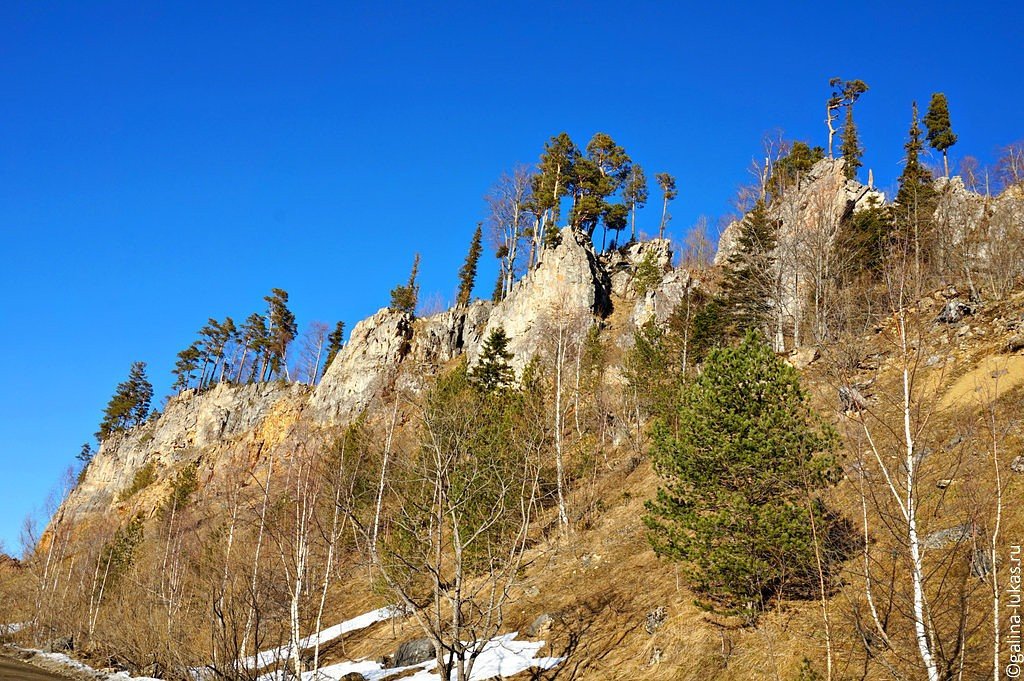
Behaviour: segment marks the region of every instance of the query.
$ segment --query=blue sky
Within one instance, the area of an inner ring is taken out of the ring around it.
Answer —
[[[925,104],[933,91],[945,91],[960,140],[951,155],[993,160],[997,147],[1024,138],[1021,37],[1024,11],[1012,3],[859,3],[844,12],[806,1],[768,5],[668,2],[222,3],[101,3],[14,1],[0,4],[0,218],[1,356],[6,359],[0,393],[0,540],[13,552],[23,517],[41,513],[47,495],[97,425],[101,410],[133,360],[147,361],[158,396],[167,394],[174,356],[209,316],[241,318],[264,307],[262,298],[272,286],[289,290],[299,322],[345,320],[349,326],[387,303],[389,288],[405,279],[415,250],[423,253],[422,295],[450,300],[473,227],[484,215],[483,195],[499,174],[518,162],[535,162],[545,140],[564,129],[581,145],[596,131],[609,132],[649,173],[673,172],[680,188],[671,231],[680,238],[701,213],[715,219],[726,212],[764,133],[780,127],[791,137],[824,144],[823,106],[829,77],[863,78],[872,88],[856,107],[867,163],[883,188],[895,182],[913,98]],[[640,229],[655,229],[658,209],[655,201],[640,217]],[[488,295],[495,267],[488,257],[477,293]]]

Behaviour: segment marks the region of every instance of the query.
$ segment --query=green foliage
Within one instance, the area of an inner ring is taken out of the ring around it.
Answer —
[[[835,247],[844,271],[854,275],[865,272],[876,274],[880,273],[884,256],[893,236],[893,218],[891,208],[875,203],[854,213],[842,222],[836,241]]]
[[[391,290],[391,297],[390,310],[397,312],[402,312],[410,315],[414,315],[418,299],[419,287],[416,281],[418,275],[418,271],[420,260],[420,255],[415,253],[413,264],[407,284],[397,286]]]
[[[502,390],[511,386],[514,381],[514,374],[510,362],[513,356],[511,352],[507,350],[509,339],[502,327],[496,327],[484,341],[477,365],[469,373],[469,380],[482,391],[490,393]]]
[[[682,387],[692,369],[702,362],[710,350],[723,342],[726,332],[726,320],[720,304],[717,300],[693,288],[689,288],[680,304],[675,308],[664,329],[651,320],[634,333],[634,344],[625,359],[625,375],[645,414],[669,423],[675,423]]]
[[[467,305],[470,301],[476,278],[479,259],[482,253],[482,223],[477,223],[466,258],[459,272],[459,288],[456,300],[456,305]]]
[[[156,467],[154,462],[151,461],[146,463],[138,469],[132,480],[131,484],[120,492],[117,499],[120,502],[126,501],[140,491],[155,482],[156,478]]]
[[[931,98],[929,106],[923,121],[927,129],[927,140],[931,147],[944,154],[957,142],[957,136],[952,130],[947,99],[944,93],[934,93]]]
[[[908,140],[904,147],[905,151],[904,167],[899,179],[899,187],[896,197],[896,222],[898,238],[907,249],[912,244],[919,248],[921,240],[927,238],[937,199],[931,172],[920,162],[920,155],[923,149],[916,102],[912,106],[912,120],[908,135]]]
[[[144,529],[142,515],[136,515],[126,524],[118,528],[109,542],[104,545],[99,564],[103,567],[103,585],[110,584],[116,584],[122,575],[129,570],[134,563],[137,551],[144,538]],[[96,587],[101,589],[101,584]]]
[[[778,159],[773,166],[768,184],[774,196],[780,196],[787,189],[798,185],[801,178],[805,176],[813,167],[816,163],[825,157],[824,149],[820,146],[810,147],[807,143],[800,141],[795,141],[786,155]]]
[[[202,354],[198,343],[193,343],[192,345],[178,353],[176,362],[172,374],[176,377],[171,389],[181,392],[190,386],[194,373],[198,368],[200,359]]]
[[[269,376],[279,375],[281,368],[287,369],[284,365],[288,347],[297,334],[297,324],[295,316],[288,307],[289,296],[287,292],[281,289],[275,288],[264,299],[268,304],[267,318],[268,322],[268,330],[264,346],[267,357],[270,372]]]
[[[105,410],[96,437],[100,442],[113,433],[121,432],[137,425],[144,423],[149,413],[150,404],[153,394],[153,389],[146,376],[146,364],[142,362],[134,362],[131,366],[128,379],[118,385]]]
[[[859,168],[863,165],[861,159],[864,151],[859,141],[857,130],[853,117],[853,110],[852,105],[847,107],[845,123],[842,133],[842,141],[840,152],[844,160],[844,174],[847,179],[855,179]]]
[[[198,490],[198,482],[197,478],[198,462],[192,462],[179,471],[172,480],[170,493],[163,503],[159,512],[162,517],[177,513],[187,506],[192,496]]]
[[[636,211],[644,207],[649,197],[647,181],[642,167],[638,164],[633,164],[623,189],[623,199],[631,214],[631,242],[636,240],[636,229],[635,225]]]
[[[656,255],[653,251],[647,251],[636,269],[633,281],[634,286],[637,296],[644,297],[648,291],[653,290],[661,281],[664,274],[658,266]]]
[[[723,287],[723,304],[732,321],[734,333],[741,336],[747,329],[763,329],[769,319],[776,286],[775,259],[774,251],[777,243],[778,223],[769,218],[763,201],[758,201],[751,212],[745,217],[741,226],[736,250],[729,258],[725,268]]]
[[[326,359],[324,364],[325,370],[329,367],[335,356],[339,353],[343,346],[344,342],[344,337],[345,325],[344,321],[338,321],[333,329],[327,337],[328,342]]]
[[[566,132],[553,137],[546,144],[538,165],[538,173],[534,176],[532,190],[534,210],[548,215],[547,225],[557,225],[560,216],[560,199],[569,193],[573,178],[576,174],[576,164],[580,157],[580,152]],[[558,231],[553,229],[546,229],[545,234]]]
[[[778,359],[757,333],[749,332],[737,347],[713,349],[700,375],[682,389],[676,434],[663,423],[656,426],[651,454],[663,484],[653,501],[648,502],[645,520],[653,547],[658,555],[685,562],[692,585],[708,607],[744,611],[753,617],[773,598],[810,596],[817,584],[814,531],[825,554],[842,536],[846,525],[832,516],[813,493],[833,480],[833,453],[839,441],[834,431],[813,412],[795,369]]]
[[[609,135],[600,132],[595,134],[588,144],[586,156],[575,160],[575,171],[570,187],[574,194],[575,200],[571,219],[573,226],[591,236],[600,220],[604,218],[609,229],[622,229],[625,225],[625,212],[613,208],[609,199],[627,182],[633,163],[623,148],[615,143]]]
[[[658,173],[655,177],[663,193],[663,202],[662,217],[659,226],[659,238],[663,238],[665,229],[671,216],[668,212],[668,204],[677,197],[678,193],[676,185],[676,179],[670,173]]]

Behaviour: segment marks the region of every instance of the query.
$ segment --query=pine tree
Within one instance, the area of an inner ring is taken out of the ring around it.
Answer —
[[[546,143],[537,167],[539,172],[533,177],[533,198],[536,208],[542,212],[543,227],[545,234],[559,222],[561,199],[570,192],[570,185],[575,174],[575,165],[580,156],[580,152],[567,133],[562,132]]]
[[[407,284],[397,286],[391,290],[391,299],[390,310],[397,312],[403,312],[410,315],[414,315],[418,299],[419,286],[416,282],[420,260],[420,255],[415,253],[413,264]]]
[[[734,333],[740,335],[748,329],[763,329],[767,324],[771,313],[775,279],[775,251],[778,227],[777,223],[769,218],[763,201],[758,201],[742,222],[736,250],[729,258],[726,265],[723,286],[723,303],[732,321]]]
[[[80,451],[76,456],[77,461],[82,462],[83,466],[88,466],[94,456],[94,452],[89,442],[82,444]]]
[[[153,394],[153,389],[145,374],[145,362],[134,362],[130,369],[128,380],[119,383],[104,412],[96,437],[101,441],[116,432],[121,432],[137,425],[144,423],[149,414],[150,404]]]
[[[177,354],[177,360],[172,373],[176,378],[175,382],[172,385],[172,389],[179,393],[189,387],[194,373],[199,366],[199,361],[202,354],[200,349],[198,343],[194,343]]]
[[[916,102],[912,106],[912,120],[905,149],[904,167],[899,179],[899,186],[896,198],[896,220],[898,239],[906,250],[915,252],[917,262],[927,253],[926,244],[929,238],[931,219],[935,208],[936,198],[931,172],[919,161],[923,146]]]
[[[928,110],[923,121],[927,129],[927,139],[931,147],[942,153],[943,159],[945,176],[949,178],[948,149],[957,142],[957,135],[952,131],[947,99],[944,93],[933,93]]]
[[[856,80],[845,81],[837,77],[830,79],[829,84],[833,89],[830,97],[827,101],[826,109],[827,115],[826,121],[828,128],[828,156],[832,159],[833,149],[833,139],[835,132],[833,125],[840,108],[845,107],[850,108],[864,92],[868,91],[869,87],[861,80]]]
[[[636,227],[636,211],[645,206],[649,196],[646,178],[642,168],[638,163],[633,165],[623,190],[623,199],[630,212],[631,241],[636,241],[637,236]]]
[[[236,384],[240,382],[249,351],[253,351],[254,356],[249,376],[247,382],[251,382],[256,376],[261,359],[265,357],[266,348],[268,340],[268,332],[265,318],[257,313],[252,313],[246,320],[241,329],[240,341],[242,345],[241,350],[241,355],[235,379]],[[262,368],[259,373],[262,375]]]
[[[668,204],[677,197],[678,193],[676,187],[676,179],[668,173],[657,173],[656,179],[663,193],[663,208],[661,220],[659,226],[659,239],[664,238],[665,229],[671,216],[668,213]]]
[[[345,323],[342,321],[338,321],[333,330],[328,336],[328,343],[327,354],[324,366],[326,372],[335,356],[339,353],[343,346],[344,340],[344,335]]]
[[[856,126],[853,117],[853,109],[852,104],[847,106],[845,122],[842,134],[842,141],[840,152],[844,160],[844,173],[847,179],[855,179],[859,168],[863,165],[861,160],[863,153],[863,149],[860,145]]]
[[[277,375],[283,366],[286,379],[290,380],[287,362],[287,354],[288,346],[297,334],[297,324],[295,316],[290,310],[287,305],[289,298],[288,293],[281,289],[275,288],[264,299],[268,304],[267,318],[269,322],[265,346],[268,356],[268,365],[270,376]]]
[[[510,362],[513,355],[507,348],[509,339],[502,327],[496,327],[485,340],[476,366],[469,372],[469,376],[473,383],[486,393],[510,387],[514,380],[514,374]]]
[[[468,253],[459,273],[460,284],[455,305],[464,306],[470,302],[477,272],[478,264],[482,251],[482,223],[478,223],[473,235]]]
[[[663,425],[656,426],[651,454],[662,483],[643,520],[650,531],[649,537],[657,555],[686,562],[693,588],[704,598],[706,607],[745,611],[753,617],[775,598],[812,596],[818,588],[817,555],[842,557],[847,525],[830,513],[814,494],[833,480],[833,454],[839,442],[835,432],[812,409],[795,369],[779,359],[756,332],[748,332],[737,347],[712,349],[700,375],[683,387],[675,434]],[[825,559],[824,576],[828,580],[834,566]]]
[[[800,181],[813,167],[816,163],[825,157],[825,150],[819,146],[812,147],[805,142],[799,140],[794,142],[786,155],[778,159],[771,168],[771,175],[768,181],[769,191],[773,194],[773,198],[779,198],[788,188],[798,186]]]

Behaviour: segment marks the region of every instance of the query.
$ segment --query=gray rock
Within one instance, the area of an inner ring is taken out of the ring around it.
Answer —
[[[946,302],[935,321],[938,323],[953,324],[960,322],[964,317],[969,316],[974,313],[974,307],[967,303],[957,299]]]
[[[815,361],[820,358],[820,352],[818,348],[813,346],[808,346],[793,351],[789,357],[789,363],[798,370],[804,369]]]
[[[480,336],[484,341],[494,329],[501,327],[509,338],[508,350],[513,354],[511,364],[518,378],[529,360],[546,346],[556,325],[565,324],[575,332],[582,332],[593,323],[594,316],[603,316],[610,312],[609,281],[594,252],[589,238],[568,227],[561,230],[560,245],[544,251],[540,264],[514,285],[508,296],[494,307]],[[466,353],[470,367],[475,366],[481,347],[467,344]]]
[[[1024,473],[1024,455],[1018,455],[1011,461],[1010,466],[1011,471],[1018,473]]]
[[[543,613],[536,618],[527,628],[524,633],[526,637],[535,639],[546,635],[551,629],[554,623],[554,619],[549,613]]]
[[[969,537],[973,527],[969,524],[955,526],[934,532],[926,536],[921,542],[922,548],[926,550],[932,550],[944,548],[957,544]]]
[[[973,551],[971,556],[970,569],[972,576],[982,579],[986,577],[991,573],[992,565],[990,554],[984,549],[978,548]]]
[[[664,606],[660,606],[648,612],[645,619],[645,629],[648,634],[653,635],[663,625],[667,618],[667,611]]]
[[[398,647],[386,666],[390,668],[394,668],[410,666],[419,664],[435,658],[435,647],[429,638],[421,638],[404,642]]]
[[[406,313],[395,312],[385,308],[357,324],[352,332],[348,343],[333,360],[313,394],[309,403],[311,414],[315,419],[333,423],[344,423],[356,416],[395,378],[399,364],[410,351],[413,334],[412,318]]]
[[[868,401],[859,391],[856,387],[850,386],[841,386],[838,390],[838,395],[841,411],[846,412],[858,412],[866,409],[868,405]]]

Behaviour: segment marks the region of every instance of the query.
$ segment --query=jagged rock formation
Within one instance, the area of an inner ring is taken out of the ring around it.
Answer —
[[[152,463],[158,476],[167,477],[183,464],[197,461],[203,453],[230,443],[274,439],[277,434],[268,432],[267,425],[272,415],[278,417],[273,428],[280,428],[284,421],[291,420],[308,393],[308,386],[271,382],[238,386],[220,384],[200,394],[190,390],[170,399],[162,415],[150,422],[124,433],[114,434],[105,440],[89,466],[86,475],[65,501],[56,517],[60,520],[88,513],[105,513],[116,500],[118,494],[129,486],[137,472],[147,463]],[[283,418],[285,411],[291,411],[290,418]]]
[[[599,261],[587,237],[569,228],[561,230],[561,238],[558,246],[545,252],[539,265],[514,285],[507,297],[493,308],[481,335],[484,340],[493,330],[502,327],[510,339],[508,350],[513,353],[512,366],[518,376],[532,356],[538,352],[551,326],[556,320],[579,319],[593,315],[605,316],[611,309],[609,276]],[[475,363],[480,347],[467,347],[467,355],[471,366]]]
[[[653,263],[661,279],[636,303],[635,322],[642,323],[652,316],[663,322],[691,280],[688,272],[672,270],[670,245],[665,239],[635,244],[598,256],[586,236],[565,228],[558,246],[546,250],[540,263],[519,282],[501,304],[479,301],[419,319],[385,308],[356,324],[345,347],[337,354],[317,387],[277,382],[236,386],[224,383],[200,393],[190,390],[170,399],[163,414],[151,422],[107,439],[55,518],[103,517],[119,504],[118,494],[128,487],[144,464],[153,464],[156,478],[151,495],[141,506],[158,504],[168,480],[187,463],[200,462],[199,478],[204,485],[231,475],[229,468],[252,467],[263,453],[295,445],[309,432],[349,423],[392,390],[416,392],[449,363],[464,355],[472,364],[489,332],[501,325],[509,336],[514,368],[518,373],[543,347],[552,323],[568,320],[583,329],[611,311],[613,298],[625,305],[637,298],[634,280],[643,262]]]

